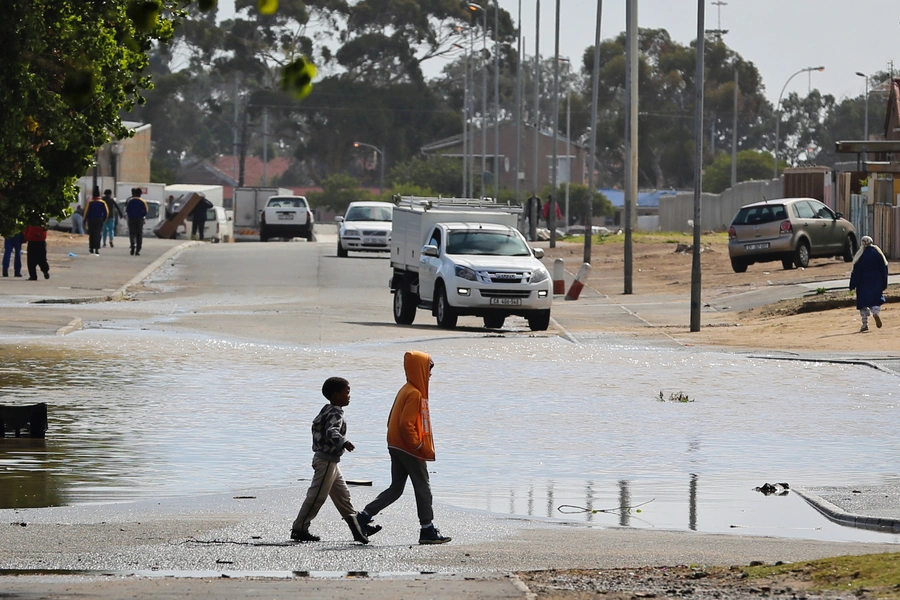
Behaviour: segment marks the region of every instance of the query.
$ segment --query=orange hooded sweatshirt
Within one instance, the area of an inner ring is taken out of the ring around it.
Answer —
[[[423,352],[411,351],[404,354],[404,366],[407,382],[398,392],[389,416],[387,439],[388,447],[400,450],[422,460],[433,461],[435,457],[428,403],[428,384],[430,376],[431,357]]]

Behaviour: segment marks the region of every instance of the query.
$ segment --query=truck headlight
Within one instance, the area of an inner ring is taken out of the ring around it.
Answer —
[[[478,281],[477,276],[474,270],[468,267],[462,266],[455,266],[455,275],[460,278],[472,281]]]
[[[550,273],[545,269],[539,269],[534,271],[531,279],[531,283],[539,283],[544,281],[550,278]]]

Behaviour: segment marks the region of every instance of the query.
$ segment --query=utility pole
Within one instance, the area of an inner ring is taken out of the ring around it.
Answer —
[[[690,332],[696,332],[700,331],[701,301],[701,272],[700,249],[703,140],[704,61],[705,31],[704,27],[705,15],[704,0],[698,0],[695,90],[695,146],[694,169],[693,230],[693,243],[691,281],[690,320]]]
[[[733,116],[732,147],[731,183],[732,190],[737,182],[737,149],[738,111],[739,89],[739,75],[737,69],[735,69],[734,76]]]
[[[534,108],[533,112],[534,128],[533,159],[532,186],[532,198],[538,198],[538,179],[539,163],[540,127],[540,77],[541,73],[540,58],[540,0],[536,0],[535,50],[534,81]],[[536,207],[536,202],[529,202],[529,235],[531,240],[536,239],[537,221],[540,215]]]
[[[598,111],[600,56],[602,0],[597,0],[597,10],[593,59],[591,107],[591,118],[589,151],[588,200],[585,218],[585,229],[583,262],[590,263],[592,256],[591,242],[593,233],[592,228],[592,205],[595,192],[595,181],[594,177],[595,165]]]
[[[514,157],[515,157],[514,164],[514,187],[515,193],[514,200],[516,204],[520,204],[520,186],[519,175],[521,167],[520,161],[521,155],[521,69],[523,54],[523,41],[521,33],[521,0],[518,0],[517,35],[517,60],[515,102],[516,138]]]
[[[624,225],[625,234],[624,245],[624,294],[633,294],[633,245],[632,234],[635,208],[637,202],[638,184],[637,180],[638,170],[638,69],[638,0],[626,0],[626,103],[628,107],[626,118],[624,190],[625,190]]]
[[[560,8],[561,0],[556,0],[555,28],[554,93],[552,132],[552,169],[551,192],[548,209],[548,227],[550,231],[550,248],[556,248],[556,213],[558,202],[557,197],[559,160],[558,153],[559,90],[559,56],[560,34]]]
[[[495,202],[499,194],[499,177],[500,173],[499,158],[499,80],[500,76],[499,71],[499,44],[498,31],[499,11],[498,0],[494,0],[495,9],[494,38],[494,107],[493,111],[494,121],[494,156],[493,173],[494,193],[493,195]]]
[[[263,106],[263,164],[262,185],[267,186],[267,165],[268,161],[267,152],[267,143],[268,115],[267,106]]]

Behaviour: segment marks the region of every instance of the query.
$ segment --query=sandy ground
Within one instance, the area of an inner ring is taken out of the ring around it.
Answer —
[[[886,305],[883,312],[884,327],[878,330],[870,319],[870,332],[859,334],[859,314],[854,305],[801,313],[802,300],[787,301],[747,311],[726,311],[704,316],[700,333],[691,333],[683,327],[665,327],[648,331],[623,322],[618,330],[641,334],[668,335],[683,343],[777,350],[803,350],[853,352],[900,352],[900,321],[892,317],[892,304]],[[754,264],[744,273],[734,273],[731,267],[725,234],[703,236],[701,259],[702,299],[704,303],[727,304],[728,297],[766,287],[849,279],[852,264],[833,258],[812,259],[806,269],[783,270],[780,262]],[[661,294],[679,296],[689,305],[691,290],[692,251],[677,252],[678,243],[691,244],[690,236],[661,234],[649,236],[637,236],[633,245],[632,289],[634,296]],[[588,285],[613,300],[624,301],[624,245],[620,236],[592,246],[592,274]],[[546,252],[547,259],[564,258],[567,271],[576,273],[583,260],[583,244],[561,242]],[[856,297],[848,290],[804,299],[807,303],[825,300],[851,300]],[[616,330],[616,322],[604,322],[604,329]],[[889,288],[887,296],[900,296],[900,292]],[[603,277],[593,276],[599,271]]]

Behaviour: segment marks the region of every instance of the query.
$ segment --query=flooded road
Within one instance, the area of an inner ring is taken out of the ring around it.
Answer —
[[[346,477],[386,486],[390,477],[384,427],[394,395],[403,382],[402,355],[406,349],[424,349],[436,358],[430,400],[438,456],[431,468],[436,501],[472,509],[542,519],[585,520],[595,524],[838,540],[895,541],[896,536],[833,526],[794,495],[767,498],[751,489],[766,482],[799,485],[874,484],[896,482],[899,442],[895,432],[900,378],[860,366],[770,361],[724,352],[603,342],[575,345],[560,339],[462,333],[455,337],[322,346],[263,343],[148,331],[89,330],[37,344],[4,345],[4,401],[49,403],[51,428],[46,440],[6,439],[0,446],[0,508],[112,502],[285,486],[310,476],[310,421],[324,402],[319,390],[323,379],[337,374],[351,381],[351,403],[345,412],[356,451],[341,462]],[[561,515],[560,504],[604,511]],[[669,402],[671,395],[686,394],[690,402]]]

